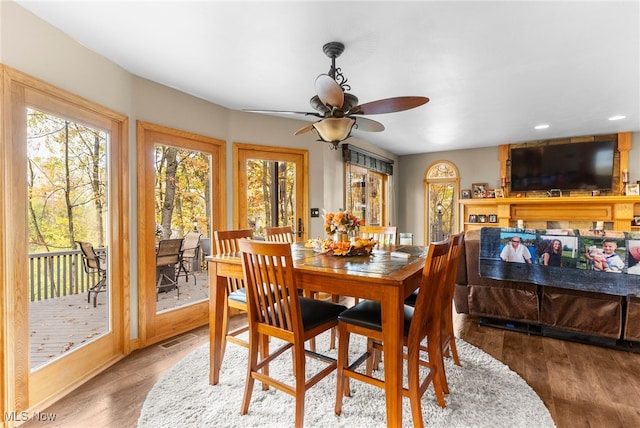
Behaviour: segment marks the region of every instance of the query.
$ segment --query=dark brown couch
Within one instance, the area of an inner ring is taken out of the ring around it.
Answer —
[[[545,330],[565,332],[569,335],[581,335],[604,338],[615,341],[621,339],[640,341],[640,298],[619,296],[575,290],[551,286],[543,286],[527,282],[520,282],[485,278],[479,276],[480,230],[466,232],[465,239],[465,248],[459,269],[454,300],[456,311],[487,319],[522,323],[537,327],[544,334]],[[623,317],[625,321],[625,328],[623,333]]]

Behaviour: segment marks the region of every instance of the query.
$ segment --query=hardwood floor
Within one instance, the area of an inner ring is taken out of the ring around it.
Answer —
[[[455,314],[456,336],[478,347],[506,364],[526,380],[538,394],[549,409],[558,428],[572,427],[640,427],[640,354],[620,351],[488,327],[479,326],[477,318]],[[47,427],[134,427],[147,393],[158,379],[171,367],[195,348],[208,342],[208,326],[190,332],[194,337],[166,349],[161,344],[138,350],[47,409],[42,413],[55,414],[55,421],[44,423]],[[43,426],[43,422],[29,421],[21,426],[25,428]],[[244,321],[244,316],[234,320],[234,324]]]

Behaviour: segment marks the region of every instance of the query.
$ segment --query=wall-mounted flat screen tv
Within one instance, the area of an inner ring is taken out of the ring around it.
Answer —
[[[511,172],[511,191],[535,191],[555,189],[566,190],[611,190],[614,162],[615,140],[542,145],[514,148],[510,150]]]

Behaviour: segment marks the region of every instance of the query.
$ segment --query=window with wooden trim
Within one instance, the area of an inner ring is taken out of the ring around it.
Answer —
[[[389,179],[393,171],[393,160],[385,159],[356,147],[343,144],[343,159],[345,163],[345,208],[359,218],[364,218],[367,225],[379,225],[383,226],[389,224],[388,205],[388,193]]]
[[[451,163],[447,161],[438,161],[427,168],[425,175],[425,217],[427,226],[425,229],[425,242],[433,242],[442,240],[456,232],[457,216],[456,217],[457,197],[459,190],[459,176],[457,168]]]

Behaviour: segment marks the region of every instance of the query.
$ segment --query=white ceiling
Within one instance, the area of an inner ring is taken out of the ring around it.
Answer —
[[[580,1],[555,2],[487,1],[339,2],[317,1],[284,2],[262,1],[21,1],[16,2],[77,40],[130,72],[231,109],[314,111],[309,105],[317,75],[328,72],[330,64],[321,47],[330,40],[345,43],[346,50],[336,61],[361,103],[397,96],[413,95],[430,97],[430,103],[412,110],[368,117],[384,124],[387,130],[377,133],[354,131],[355,136],[398,155],[478,147],[560,137],[640,130],[640,2]],[[626,120],[608,121],[613,115],[626,115]],[[547,130],[534,130],[538,124],[550,124]]]

